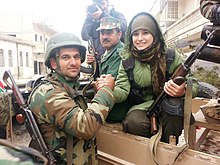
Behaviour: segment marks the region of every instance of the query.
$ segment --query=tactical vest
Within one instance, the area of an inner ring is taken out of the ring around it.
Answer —
[[[135,60],[133,56],[130,57],[124,60],[122,60],[122,64],[126,72],[131,85],[131,87],[129,95],[129,101],[131,105],[129,106],[131,106],[143,103],[144,102],[142,98],[143,98],[143,91],[150,90],[151,92],[152,88],[153,87],[149,86],[142,87],[137,84],[134,79],[134,75],[133,70],[135,66]],[[175,55],[175,50],[173,49],[167,49],[166,70],[166,79],[169,80],[169,78],[173,75],[169,73],[169,69],[174,59]]]

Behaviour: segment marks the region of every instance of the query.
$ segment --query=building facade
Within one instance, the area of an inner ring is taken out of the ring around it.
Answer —
[[[177,48],[186,55],[191,54],[198,46],[205,41],[201,38],[201,33],[205,25],[211,24],[209,20],[205,18],[201,15],[199,7],[200,3],[200,0],[157,0],[157,6],[159,6],[159,10],[157,10],[155,16],[160,24],[167,43],[171,47]],[[200,60],[196,60],[196,61],[192,68],[194,71],[198,67],[202,67],[210,70],[217,65],[219,75],[220,77],[220,64]]]
[[[5,69],[10,69],[12,73],[17,79],[32,78],[36,74],[46,74],[46,69],[44,65],[44,61],[45,57],[44,58],[45,48],[47,43],[47,39],[51,36],[57,32],[48,24],[48,20],[44,18],[37,18],[30,13],[22,13],[4,12],[0,12],[0,19],[4,22],[8,22],[4,24],[1,24],[0,29],[0,74],[1,78]]]
[[[26,78],[30,78],[30,76],[32,76],[34,72],[33,59],[32,54],[34,45],[30,42],[15,38],[10,36],[0,34],[0,77],[2,78],[3,75],[5,70],[11,70],[11,71],[13,75],[16,79]]]
[[[179,48],[185,53],[192,51],[194,47],[202,42],[202,40],[200,36],[204,25],[209,24],[209,20],[205,19],[200,13],[199,7],[200,1],[201,0],[160,0],[160,5],[159,3],[160,8],[159,12],[156,14],[156,18],[159,20],[160,24],[165,36],[167,43],[172,46]]]

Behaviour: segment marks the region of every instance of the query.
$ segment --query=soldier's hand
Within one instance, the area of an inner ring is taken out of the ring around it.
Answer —
[[[172,81],[174,80],[169,80],[169,81],[165,83],[164,87],[164,91],[169,95],[173,97],[179,97],[184,95],[185,93],[185,88],[186,84],[185,82],[180,85],[177,85],[177,84]]]
[[[95,57],[92,55],[88,53],[86,55],[86,62],[87,64],[91,64],[95,61]]]
[[[113,90],[115,86],[115,80],[114,76],[113,78],[111,74],[106,74],[108,75],[101,75],[101,77],[99,78],[97,78],[96,85],[97,90],[98,90],[103,87],[106,86],[107,86],[111,89]]]

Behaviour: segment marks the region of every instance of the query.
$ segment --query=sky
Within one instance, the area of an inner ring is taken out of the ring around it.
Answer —
[[[92,0],[36,0],[5,0],[7,1],[2,1],[0,7],[0,11],[16,12],[23,13],[29,13],[35,16],[44,18],[46,20],[45,22],[51,25],[58,31],[64,31],[71,32],[79,36],[80,36],[81,29],[86,15],[86,9],[88,5],[92,4]],[[114,5],[115,9],[120,12],[124,14],[128,22],[128,24],[133,16],[139,12],[144,11],[149,12],[152,6],[158,0],[109,0],[110,4]]]

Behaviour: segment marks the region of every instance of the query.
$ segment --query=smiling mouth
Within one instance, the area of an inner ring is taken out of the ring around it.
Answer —
[[[76,72],[77,71],[79,70],[76,68],[69,68],[68,70]]]

